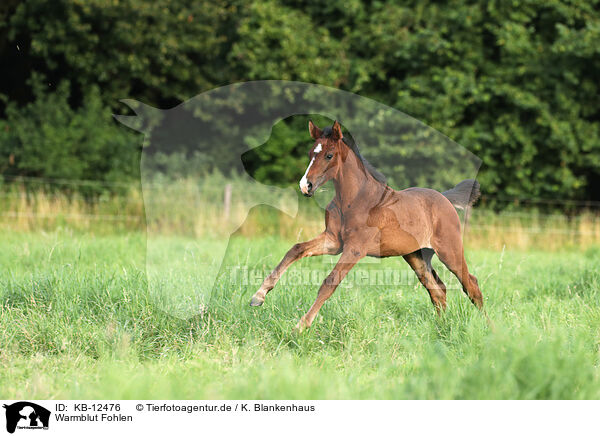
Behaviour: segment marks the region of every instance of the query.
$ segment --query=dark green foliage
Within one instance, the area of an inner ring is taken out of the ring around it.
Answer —
[[[94,142],[63,143],[80,139],[86,123],[60,123],[61,114],[46,114],[57,138],[40,144],[26,144],[22,141],[40,141],[39,136],[2,132],[0,164],[3,174],[65,175],[64,162],[76,168],[71,177],[125,180],[138,171],[130,156],[139,148],[139,136],[118,134],[112,120],[100,113],[124,110],[117,100],[131,97],[164,109],[204,91],[234,82],[262,79],[284,79],[318,83],[355,92],[397,108],[439,130],[483,159],[480,181],[485,195],[599,200],[600,184],[600,109],[598,77],[600,72],[600,12],[598,1],[536,0],[517,2],[460,0],[444,3],[416,1],[397,2],[272,0],[259,2],[221,1],[182,2],[178,1],[123,0],[118,2],[59,0],[9,0],[0,5],[0,92],[6,103],[0,103],[0,118],[9,119],[15,131],[29,131],[26,117],[67,91],[58,88],[63,81],[69,85],[68,108],[59,104],[65,114],[82,116],[96,110]],[[273,141],[245,157],[246,167],[260,180],[272,183],[293,183],[305,164],[306,125],[292,118],[274,130]],[[116,159],[103,159],[114,152],[105,150],[127,150]],[[10,155],[21,156],[15,167],[7,161]],[[89,158],[85,164],[79,162],[86,154]]]
[[[0,120],[0,158],[3,162],[2,172],[10,179],[15,176],[42,177],[48,179],[73,180],[92,180],[103,182],[97,186],[86,184],[78,188],[90,194],[98,193],[108,186],[117,187],[124,181],[139,175],[139,146],[135,147],[136,142],[141,145],[141,140],[133,133],[121,128],[113,122],[110,110],[103,105],[97,87],[92,87],[79,108],[73,109],[69,104],[69,87],[67,82],[62,82],[54,92],[45,91],[42,84],[36,83],[33,88],[34,101],[19,108],[13,101],[6,106],[6,120]]]
[[[256,147],[241,155],[244,167],[256,180],[269,182],[283,185],[299,179],[306,169],[308,162],[308,152],[313,142],[308,133],[308,121],[311,117],[319,125],[323,126],[332,124],[332,121],[320,116],[295,116],[274,125],[267,143],[261,144],[249,144]]]

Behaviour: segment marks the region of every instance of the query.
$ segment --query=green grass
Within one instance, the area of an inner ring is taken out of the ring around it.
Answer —
[[[292,334],[294,324],[315,298],[317,286],[281,284],[270,293],[264,306],[250,309],[247,302],[257,287],[233,282],[227,275],[221,277],[202,311],[187,320],[165,314],[159,300],[148,292],[145,271],[145,238],[140,234],[95,237],[60,233],[4,233],[0,253],[0,398],[138,398],[385,399],[484,399],[600,398],[599,360],[600,304],[600,248],[579,252],[468,251],[469,265],[480,281],[489,316],[496,326],[493,330],[450,279],[448,310],[443,318],[436,317],[426,292],[414,280],[397,287],[382,285],[341,287],[326,304],[310,330],[300,335]],[[230,245],[226,263],[246,263],[252,268],[273,268],[291,243],[276,239],[237,240]],[[322,280],[335,259],[313,259],[300,260],[289,272],[314,269]],[[381,267],[410,272],[402,259],[385,259],[382,264],[363,262],[355,268],[368,272]],[[175,255],[186,239],[166,238],[158,242]],[[213,240],[200,245],[210,252]]]

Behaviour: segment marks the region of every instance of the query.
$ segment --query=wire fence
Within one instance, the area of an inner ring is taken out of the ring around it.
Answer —
[[[96,214],[85,214],[63,213],[58,213],[14,212],[0,212],[0,216],[7,218],[22,219],[20,218],[51,219],[63,218],[69,220],[83,220],[106,221],[119,221],[140,222],[142,218],[141,216],[129,215]]]
[[[218,221],[220,212],[228,217],[233,206],[239,203],[240,209],[244,209],[244,201],[254,193],[268,194],[271,187],[258,183],[254,185],[246,183],[226,182],[222,179],[215,182],[203,183],[188,180],[176,182],[143,182],[144,199],[141,184],[121,182],[23,177],[5,177],[4,184],[0,186],[0,221],[27,221],[30,228],[37,222],[58,222],[62,223],[89,222],[122,223],[131,228],[140,228],[145,225],[146,216],[144,208],[144,200],[163,213],[158,220],[169,221],[169,214],[177,216],[177,205],[201,214],[206,212],[206,206],[211,205],[211,212]],[[545,199],[486,195],[471,213],[469,220],[469,232],[489,233],[494,232],[552,236],[577,237],[581,240],[588,238],[600,241],[600,201],[583,201],[568,199]],[[60,189],[67,187],[100,187],[118,187],[124,190],[120,193],[103,195],[90,199],[76,193],[66,194]],[[512,207],[499,211],[485,207],[489,202],[504,202]],[[315,220],[322,224],[322,216],[314,215]],[[540,205],[553,207],[550,211]],[[573,214],[572,207],[580,208]],[[185,220],[178,215],[178,220]]]

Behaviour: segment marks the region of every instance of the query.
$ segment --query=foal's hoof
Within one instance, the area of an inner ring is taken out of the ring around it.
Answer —
[[[264,303],[264,298],[260,298],[256,296],[253,296],[249,305],[253,307],[260,306]]]
[[[296,325],[293,330],[293,333],[298,334],[302,333],[305,330],[309,327],[304,321],[302,318]]]

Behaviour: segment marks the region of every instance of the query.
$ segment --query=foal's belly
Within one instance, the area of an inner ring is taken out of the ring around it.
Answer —
[[[402,256],[424,248],[424,244],[420,243],[412,234],[401,229],[382,229],[380,232],[380,239],[377,244],[373,244],[373,246],[368,248],[367,255],[373,257],[381,257]]]
[[[377,257],[402,256],[413,252],[422,248],[430,248],[431,230],[431,222],[427,218],[423,212],[419,213],[415,209],[387,207],[372,209],[368,222],[369,227],[373,228],[377,228],[377,236],[372,239],[372,247],[368,248],[367,255]]]

